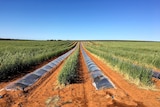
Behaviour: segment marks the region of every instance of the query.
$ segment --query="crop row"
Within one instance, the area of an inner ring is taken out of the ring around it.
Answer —
[[[134,65],[132,62],[129,62],[125,60],[120,59],[114,55],[113,55],[107,51],[104,50],[106,50],[104,46],[102,51],[102,47],[101,45],[97,46],[93,45],[89,44],[91,45],[86,45],[86,47],[89,51],[103,59],[108,63],[114,68],[118,68],[118,71],[123,74],[127,76],[128,78],[133,80],[143,85],[148,86],[152,85],[152,79],[151,81],[152,73],[150,69],[147,69],[143,67]],[[117,48],[117,52],[119,51]]]
[[[78,77],[78,71],[77,71],[79,60],[78,62],[79,56],[79,46],[74,53],[66,60],[62,69],[59,75],[58,76],[58,82],[61,84],[65,84],[63,85],[70,84],[76,82],[76,80]]]
[[[0,80],[2,81],[7,79],[16,74],[21,73],[25,70],[31,68],[29,67],[34,66],[44,61],[60,55],[64,53],[74,47],[76,45],[72,43],[74,42],[68,41],[30,41],[1,41],[0,44]]]

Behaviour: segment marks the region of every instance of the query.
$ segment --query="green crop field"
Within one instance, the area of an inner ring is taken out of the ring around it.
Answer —
[[[138,85],[140,82],[140,84],[147,85],[147,86],[152,84],[151,75],[151,70],[153,70],[160,71],[160,42],[129,42],[108,41],[104,41],[102,42],[98,41],[90,42],[85,43],[85,46],[89,51],[103,59],[103,60],[112,66],[112,68],[118,69],[119,72],[125,75],[130,79],[138,81]]]
[[[0,43],[0,79],[1,81],[6,79],[13,75],[24,72],[22,71],[28,69],[32,66],[34,66],[46,60],[56,57],[74,47],[75,45],[73,41],[7,41],[1,40]]]

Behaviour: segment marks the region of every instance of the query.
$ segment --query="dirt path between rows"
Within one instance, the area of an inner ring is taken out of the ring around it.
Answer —
[[[127,98],[127,96],[131,98],[130,99],[137,105],[137,107],[147,106],[148,107],[159,107],[160,105],[160,89],[157,89],[157,91],[141,89],[139,88],[135,85],[131,83],[130,83],[126,80],[125,80],[123,76],[116,72],[110,69],[102,60],[97,58],[92,54],[89,51],[85,50],[92,60],[99,66],[102,71],[104,71],[105,74],[110,78],[117,88],[117,92],[112,92],[112,95],[116,96],[118,96],[116,97],[121,96],[120,93],[124,94]],[[120,100],[124,99],[123,98],[123,97],[119,99]],[[126,100],[122,101],[119,102],[125,102]]]

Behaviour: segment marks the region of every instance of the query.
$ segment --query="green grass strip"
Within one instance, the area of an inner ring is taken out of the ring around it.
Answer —
[[[70,84],[76,82],[76,80],[78,76],[78,72],[77,71],[78,65],[79,51],[79,46],[74,53],[66,60],[62,69],[59,75],[58,76],[58,82],[61,84],[65,84],[63,85]]]

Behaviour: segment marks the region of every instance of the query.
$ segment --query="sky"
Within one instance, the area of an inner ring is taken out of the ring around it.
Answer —
[[[160,0],[0,0],[0,38],[24,39],[41,40],[57,39],[66,40],[139,40],[160,41]]]

